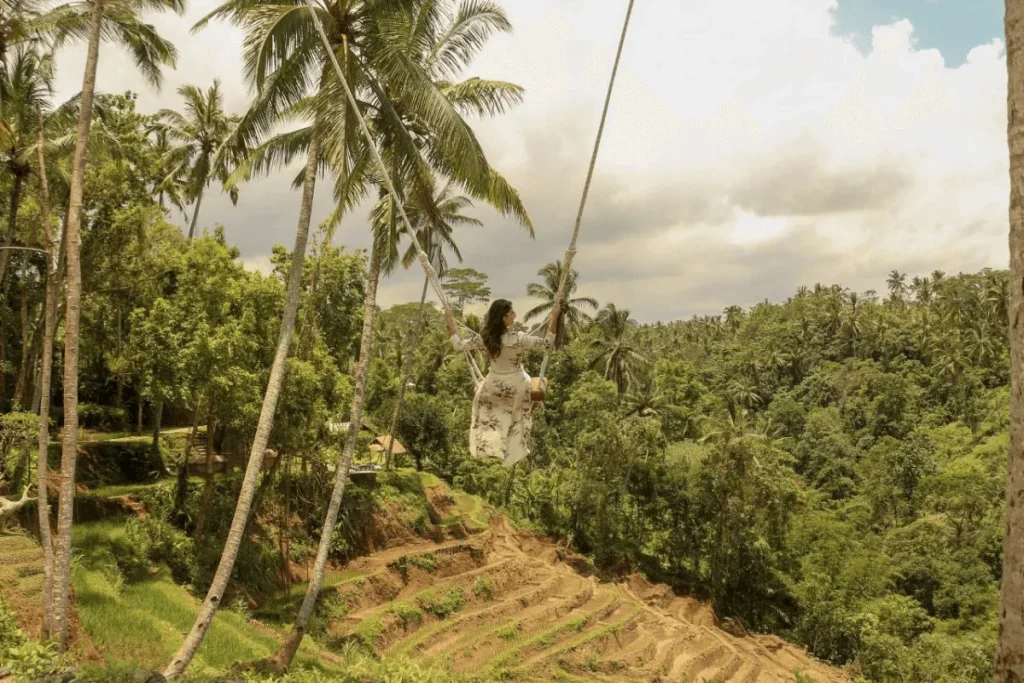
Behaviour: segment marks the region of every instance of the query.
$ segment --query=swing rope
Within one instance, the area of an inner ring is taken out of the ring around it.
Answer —
[[[306,0],[306,4],[310,12],[319,35],[344,91],[348,102],[356,116],[362,134],[366,141],[386,187],[392,198],[407,231],[417,252],[417,257],[449,320],[453,322],[454,318],[437,273],[430,263],[429,258],[422,246],[401,202],[392,178],[374,141],[345,75],[331,46],[317,13],[313,0]],[[464,351],[476,385],[483,381],[483,375],[469,351]],[[457,328],[453,327],[457,339],[462,340]]]
[[[396,198],[395,205],[417,252],[417,257],[442,307],[458,341],[463,339],[454,323],[455,319],[439,278],[417,236],[396,190],[391,176],[375,143],[344,73],[326,35],[312,0],[305,0],[326,52],[345,93],[347,101],[356,115],[360,130],[367,143],[387,189],[391,196]],[[583,215],[598,155],[619,65],[635,0],[629,0],[598,129],[585,183],[570,242],[563,259],[563,270],[551,315],[549,333],[556,333],[561,305],[569,277],[581,227]],[[466,356],[474,382],[478,384],[483,381],[483,375],[471,353],[465,350]],[[538,379],[543,382],[551,353],[549,348],[545,353]]]
[[[556,333],[561,306],[572,268],[572,262],[576,252],[576,245],[581,229],[582,219],[600,147],[616,77],[635,0],[629,0],[610,79],[608,86],[594,146],[570,242],[564,256],[560,283],[556,294],[552,311],[549,332]],[[551,354],[550,348],[545,352],[538,378],[539,384],[543,384],[547,367]]]

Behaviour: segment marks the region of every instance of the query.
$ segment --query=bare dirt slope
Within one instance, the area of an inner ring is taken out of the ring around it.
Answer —
[[[493,516],[488,528],[473,530],[468,538],[437,544],[415,542],[358,559],[346,568],[349,578],[333,588],[330,634],[336,643],[355,638],[381,652],[448,661],[456,671],[477,675],[483,680],[545,681],[725,681],[741,683],[766,683],[797,680],[796,671],[819,683],[849,681],[843,673],[811,659],[803,650],[772,636],[734,636],[720,628],[709,606],[694,599],[677,597],[665,586],[652,585],[636,575],[619,582],[600,582],[582,561],[549,542],[514,529],[504,517]]]

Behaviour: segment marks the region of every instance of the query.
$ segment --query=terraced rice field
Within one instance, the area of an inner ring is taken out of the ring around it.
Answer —
[[[848,680],[842,673],[809,658],[804,651],[776,638],[759,636],[737,637],[718,628],[708,607],[694,600],[672,596],[665,587],[652,586],[638,577],[618,583],[600,582],[586,571],[583,563],[571,561],[554,545],[515,530],[501,517],[495,516],[488,527],[464,540],[435,545],[402,546],[355,561],[346,568],[354,573],[324,596],[326,612],[334,616],[328,629],[333,646],[354,639],[380,653],[447,661],[455,670],[487,680],[542,681],[724,681],[740,683],[763,683],[797,680],[796,671],[820,683]]]

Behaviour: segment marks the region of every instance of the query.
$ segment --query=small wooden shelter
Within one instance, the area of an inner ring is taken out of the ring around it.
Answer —
[[[393,441],[392,452],[393,456],[407,453],[407,449],[396,439],[394,439],[389,435],[386,434],[375,437],[368,447],[373,452],[387,453],[389,443]]]

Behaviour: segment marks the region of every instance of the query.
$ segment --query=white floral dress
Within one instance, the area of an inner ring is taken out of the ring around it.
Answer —
[[[529,455],[528,440],[532,428],[533,406],[529,397],[530,377],[522,367],[526,349],[548,349],[554,343],[554,334],[550,333],[543,338],[520,332],[507,332],[502,338],[502,348],[498,357],[491,359],[487,375],[477,389],[474,398],[469,439],[470,454],[474,457],[492,457],[502,460],[504,467],[510,467]],[[450,339],[458,351],[485,350],[482,339],[461,340],[454,334]]]

